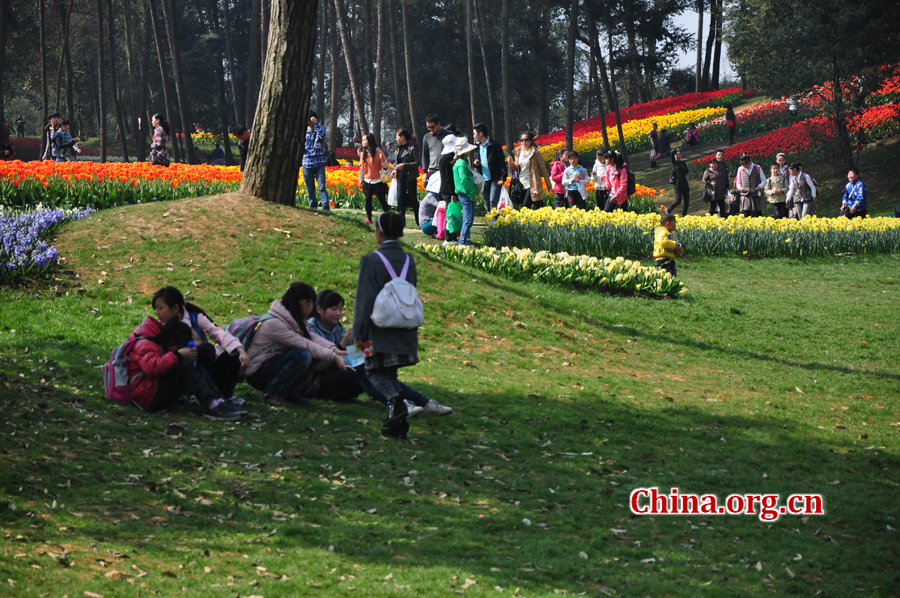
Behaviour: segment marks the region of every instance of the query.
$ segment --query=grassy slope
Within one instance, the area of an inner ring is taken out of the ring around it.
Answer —
[[[2,288],[0,321],[1,527],[6,537],[0,568],[15,596],[153,593],[219,596],[320,594],[443,595],[456,590],[482,595],[555,596],[555,590],[622,595],[725,596],[770,593],[887,596],[898,588],[895,496],[899,485],[896,311],[898,256],[868,256],[845,260],[685,260],[678,266],[692,293],[680,301],[636,300],[509,282],[417,255],[427,323],[420,333],[422,363],[402,373],[405,381],[458,411],[446,418],[413,420],[414,446],[379,439],[375,403],[318,404],[306,411],[283,411],[252,404],[250,416],[236,426],[207,422],[189,409],[151,415],[104,401],[97,367],[149,310],[149,296],[162,284],[174,283],[222,323],[251,311],[259,314],[294,279],[350,293],[359,256],[375,247],[370,229],[340,218],[274,206],[234,195],[109,210],[65,228],[57,244],[72,273],[57,273],[58,289]],[[733,492],[822,493],[827,515],[762,523],[755,517],[633,517],[627,509],[630,490],[650,485],[724,497]],[[243,386],[240,394],[255,399],[259,393]]]

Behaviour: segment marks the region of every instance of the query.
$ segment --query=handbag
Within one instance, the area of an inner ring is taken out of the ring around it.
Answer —
[[[670,174],[669,180],[669,184],[674,185],[676,181],[676,176],[674,166]]]
[[[518,178],[513,178],[509,188],[509,196],[514,205],[520,205],[524,203],[528,191],[522,184]]]
[[[399,205],[398,197],[399,195],[399,183],[395,180],[390,183],[387,200],[388,205],[395,207]]]
[[[391,169],[382,169],[380,172],[380,178],[383,183],[390,186],[392,180],[391,173]]]

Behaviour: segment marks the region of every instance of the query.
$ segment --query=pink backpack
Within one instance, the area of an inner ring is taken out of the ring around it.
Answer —
[[[110,361],[102,367],[103,382],[107,398],[112,401],[125,403],[132,401],[131,388],[135,380],[146,373],[139,372],[129,378],[128,365],[131,351],[138,340],[148,338],[143,336],[138,336],[132,333],[124,343],[112,350]]]

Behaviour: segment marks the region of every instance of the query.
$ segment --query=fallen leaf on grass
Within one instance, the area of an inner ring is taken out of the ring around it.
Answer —
[[[763,566],[761,562],[757,562],[754,566],[755,569],[760,572],[762,571]]]
[[[89,598],[104,598],[103,595],[88,591],[84,591],[84,595],[88,597]]]
[[[626,534],[627,530],[622,529],[610,528],[610,531],[615,535],[619,535]]]
[[[795,576],[795,574],[787,567],[785,567],[786,571],[790,578],[796,577]]]
[[[467,578],[462,586],[463,591],[473,585],[477,584],[477,581],[469,578]]]
[[[127,575],[121,572],[113,570],[106,573],[104,576],[109,579],[119,580],[124,579],[128,577]]]
[[[795,387],[795,390],[800,394],[804,394],[804,393],[799,387]]]

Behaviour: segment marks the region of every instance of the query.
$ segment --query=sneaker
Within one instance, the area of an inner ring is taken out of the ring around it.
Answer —
[[[207,408],[204,412],[203,417],[213,421],[236,421],[240,419],[241,415],[229,409],[227,403],[223,402],[219,404],[219,405],[212,409]]]
[[[451,243],[449,240],[445,240],[442,244],[442,246],[446,247],[451,245]]]
[[[383,427],[393,427],[396,423],[405,421],[409,416],[405,401],[401,402],[397,396],[394,400],[389,400],[387,406],[387,417],[383,422]]]
[[[368,218],[364,220],[364,224],[367,224],[370,225],[374,223],[369,219]]]
[[[421,413],[428,415],[434,415],[438,416],[452,414],[454,409],[442,405],[431,398],[424,407]]]
[[[420,414],[424,411],[424,408],[416,405],[410,402],[411,401],[403,400],[407,408],[408,413],[408,417],[414,417]]]
[[[244,403],[244,400],[237,397],[232,397],[225,400],[225,404],[229,410],[239,415],[244,415],[249,412],[241,405]]]
[[[291,407],[295,404],[287,400],[283,397],[274,393],[264,392],[261,398],[262,402],[272,406],[281,407]]]

